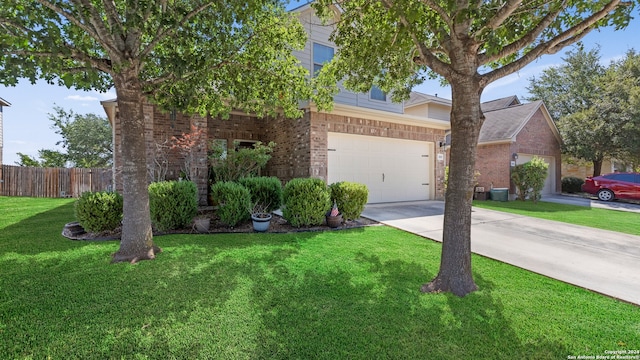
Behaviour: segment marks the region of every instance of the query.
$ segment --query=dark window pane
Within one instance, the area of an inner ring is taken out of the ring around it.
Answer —
[[[331,61],[334,55],[334,49],[331,47],[316,43],[313,43],[313,64],[314,62],[313,69],[315,75],[321,68],[323,64],[327,62]]]
[[[370,93],[371,99],[375,100],[386,101],[386,93],[376,86],[373,86],[371,89]]]

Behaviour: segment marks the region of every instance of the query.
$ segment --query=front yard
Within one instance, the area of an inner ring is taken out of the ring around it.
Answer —
[[[474,274],[480,290],[461,299],[447,294],[420,294],[419,286],[434,277],[439,267],[440,244],[391,228],[379,226],[352,230],[285,234],[243,234],[175,235],[157,237],[155,242],[165,250],[153,261],[143,261],[137,265],[109,264],[110,256],[119,247],[115,241],[99,242],[69,241],[60,235],[63,225],[73,219],[73,203],[68,199],[0,198],[0,351],[1,359],[43,358],[212,359],[381,359],[565,359],[569,356],[603,356],[608,351],[640,350],[640,308],[504,264],[474,255]]]

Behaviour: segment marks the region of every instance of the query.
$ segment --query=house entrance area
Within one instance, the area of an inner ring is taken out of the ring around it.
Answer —
[[[434,173],[434,144],[429,142],[337,133],[328,134],[328,156],[327,179],[328,184],[340,181],[351,181],[365,184],[369,190],[369,203],[374,203],[421,200],[429,200],[433,198],[435,186]]]

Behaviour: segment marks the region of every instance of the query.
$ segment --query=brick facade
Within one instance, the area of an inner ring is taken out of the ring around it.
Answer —
[[[491,144],[479,144],[477,150],[476,169],[480,174],[477,179],[478,186],[484,187],[487,191],[491,188],[510,188],[510,194],[515,193],[515,188],[510,181],[512,154],[517,153],[551,157],[555,158],[555,192],[561,192],[561,145],[549,125],[541,109],[538,109],[516,136],[515,142],[506,142]]]
[[[150,105],[144,105],[145,124],[145,136],[147,144],[147,162],[151,181],[153,170],[166,161],[166,171],[164,178],[171,180],[177,179],[180,175],[184,162],[179,153],[169,149],[171,138],[190,132],[192,125],[204,129],[209,140],[224,139],[231,150],[234,140],[259,141],[266,143],[273,140],[277,145],[262,175],[278,177],[283,183],[297,177],[315,177],[327,180],[327,144],[329,132],[336,132],[432,142],[436,144],[444,138],[445,131],[424,126],[400,124],[384,121],[307,111],[300,119],[287,119],[283,117],[261,119],[251,116],[234,113],[226,120],[220,118],[188,116],[179,113],[163,112]],[[200,204],[206,203],[208,187],[208,174],[206,152],[203,151],[198,157],[195,168],[191,169],[199,190]],[[122,191],[121,169],[121,132],[116,112],[114,124],[114,181],[117,190]],[[444,160],[435,162],[436,198],[443,198]],[[164,154],[157,154],[163,148]]]
[[[554,157],[555,163],[555,192],[561,192],[562,159],[561,154],[561,145],[551,129],[546,118],[540,109],[538,109],[517,136],[515,145],[514,152],[535,155]]]
[[[511,154],[515,151],[513,149],[514,145],[509,143],[502,143],[500,144],[479,145],[477,149],[476,164],[475,169],[479,174],[476,178],[477,186],[484,187],[486,192],[493,188],[511,188],[510,171]]]

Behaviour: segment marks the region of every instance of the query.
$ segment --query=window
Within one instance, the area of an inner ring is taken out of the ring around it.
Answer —
[[[330,47],[317,43],[313,43],[313,74],[315,75],[322,68],[325,63],[331,61],[334,55],[334,49]]]
[[[371,89],[370,94],[370,98],[373,100],[385,101],[386,103],[386,93],[376,86],[373,86]]]
[[[222,160],[227,158],[227,140],[225,139],[215,139],[212,144],[211,149],[210,147],[211,152],[211,156],[216,157]]]
[[[635,175],[633,174],[624,174],[618,173],[620,174],[613,174],[605,176],[618,181],[631,182],[635,182]]]

